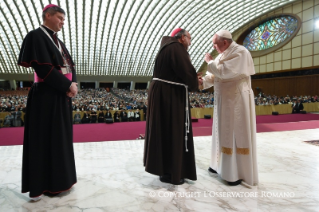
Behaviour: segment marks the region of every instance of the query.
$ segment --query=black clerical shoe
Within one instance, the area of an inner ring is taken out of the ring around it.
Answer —
[[[161,182],[167,183],[171,183],[171,179],[170,176],[166,175],[162,175],[164,176],[160,176],[159,178]]]
[[[42,194],[46,196],[53,197],[59,195],[61,192],[56,193],[45,192]]]
[[[228,182],[227,180],[228,185],[233,186],[239,185],[242,181],[243,180],[238,180],[234,182]]]
[[[217,173],[215,170],[210,167],[208,169],[209,172],[213,173]]]
[[[181,185],[185,183],[185,180],[183,179],[181,179],[179,183],[173,183],[171,184],[177,185]]]
[[[185,183],[185,181],[186,180],[182,179],[177,183],[172,183],[171,181],[171,177],[168,175],[163,175],[165,176],[160,176],[159,178],[161,182],[165,183],[169,183],[175,185],[181,185]]]

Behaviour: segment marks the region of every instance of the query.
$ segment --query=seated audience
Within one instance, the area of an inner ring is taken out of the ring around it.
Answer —
[[[13,116],[13,121],[12,125],[16,127],[22,126],[22,121],[21,119],[22,113],[19,109],[19,107],[16,107],[15,110],[15,112],[12,112]]]
[[[115,111],[114,116],[114,122],[120,122],[120,115],[118,111]]]
[[[13,125],[13,119],[14,117],[12,113],[9,113],[5,118],[4,120],[4,124],[3,125],[7,127],[12,127]]]
[[[77,111],[75,115],[74,116],[74,123],[81,123],[81,117],[80,112]]]
[[[134,112],[135,121],[140,121],[140,114],[139,109],[136,109],[135,114]]]
[[[127,122],[128,120],[127,113],[123,108],[120,113],[121,122]]]
[[[103,111],[99,111],[98,118],[98,123],[104,123],[105,119],[104,121],[105,117]]]
[[[300,99],[298,99],[296,104],[295,104],[293,108],[293,112],[291,113],[300,113],[304,108],[303,104],[302,104]]]
[[[107,109],[105,116],[105,122],[108,123],[113,123],[114,121],[112,115],[112,113],[108,110]]]
[[[134,111],[133,113],[132,109],[129,109],[128,116],[127,114],[128,120],[128,121],[132,122],[130,121],[135,121]]]
[[[92,109],[91,113],[90,114],[90,123],[96,123],[97,119],[97,113],[95,109]]]
[[[141,113],[146,120],[147,106],[148,90],[129,90],[114,88],[108,91],[102,87],[98,89],[81,89],[76,97],[72,99],[72,110],[82,112],[78,115],[85,114],[81,120],[75,113],[74,118],[74,123],[88,123],[105,122],[105,113],[103,118],[102,113],[108,110],[114,114],[114,122],[124,121],[134,121],[141,120]],[[2,115],[3,125],[6,121],[6,126],[22,126],[23,124],[21,117],[25,115],[28,94],[28,90],[21,90],[17,91],[0,91],[0,112],[15,112],[9,115],[6,120]],[[288,104],[292,104],[292,113],[300,113],[304,108],[304,104],[319,102],[318,95],[293,95],[279,96],[267,94],[260,92],[254,97],[255,104],[260,106]],[[200,92],[189,92],[190,104],[191,108],[214,108],[214,93],[206,91],[202,91]],[[128,113],[124,112],[128,109]]]
[[[88,111],[84,111],[86,112],[84,114],[81,122],[84,123],[90,123],[90,113],[89,115]]]

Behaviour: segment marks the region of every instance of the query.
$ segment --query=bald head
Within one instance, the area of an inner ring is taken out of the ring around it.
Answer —
[[[177,33],[174,37],[177,38],[180,43],[183,44],[183,45],[187,51],[188,49],[191,44],[191,36],[189,32],[183,29]]]

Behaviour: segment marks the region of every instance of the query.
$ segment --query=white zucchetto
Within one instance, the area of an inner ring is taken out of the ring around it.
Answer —
[[[222,30],[224,29],[220,30],[217,32],[215,33],[219,36],[227,39],[232,39],[232,35],[231,34],[228,30]]]

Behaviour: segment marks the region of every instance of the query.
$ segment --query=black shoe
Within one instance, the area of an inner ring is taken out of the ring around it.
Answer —
[[[227,180],[228,185],[233,186],[239,185],[242,181],[243,180],[238,180],[234,182],[228,182]]]
[[[161,182],[167,183],[171,183],[171,178],[166,175],[162,176],[159,177],[159,178]]]
[[[161,182],[165,183],[169,183],[175,185],[181,185],[185,183],[185,181],[186,180],[182,179],[177,183],[173,183],[171,182],[171,178],[166,175],[162,176],[159,177],[159,178]]]
[[[177,185],[181,185],[185,183],[185,180],[183,179],[181,179],[179,183],[173,183],[171,184]]]
[[[209,172],[213,173],[217,173],[215,170],[210,167],[208,169]]]
[[[45,192],[42,194],[46,196],[53,197],[59,195],[61,192],[56,193]]]

